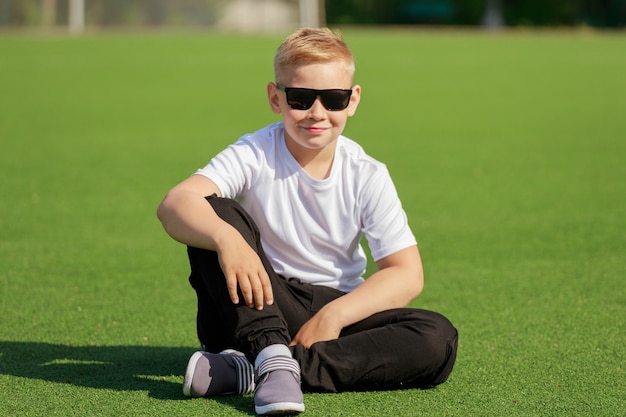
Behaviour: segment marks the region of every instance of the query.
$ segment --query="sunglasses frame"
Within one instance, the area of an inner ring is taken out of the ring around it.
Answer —
[[[329,111],[340,111],[344,110],[349,106],[351,97],[353,90],[351,89],[328,89],[320,90],[304,88],[287,87],[281,84],[275,83],[276,87],[281,91],[285,92],[287,100],[287,104],[293,109],[298,110],[308,110],[314,104],[315,100],[319,97],[325,109]],[[337,108],[328,105],[327,101],[329,98],[328,94],[335,94],[339,92],[348,96],[342,99],[346,101],[346,105],[342,108]],[[313,99],[310,103],[306,102],[300,106],[296,105],[294,106],[294,99],[290,100],[289,95],[293,92],[298,92],[308,94],[307,98],[313,97]]]

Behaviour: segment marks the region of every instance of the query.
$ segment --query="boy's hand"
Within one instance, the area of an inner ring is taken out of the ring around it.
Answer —
[[[306,348],[309,349],[311,345],[317,342],[337,339],[339,337],[342,327],[338,325],[337,321],[325,314],[324,310],[322,310],[309,319],[300,329],[290,343],[291,346],[302,345]]]
[[[273,304],[273,294],[269,277],[258,255],[248,244],[238,232],[232,234],[225,244],[221,245],[218,251],[218,256],[220,264],[226,278],[226,282],[231,301],[235,304],[239,304],[238,288],[240,289],[245,302],[249,307],[261,310],[263,309],[264,302],[269,305]]]

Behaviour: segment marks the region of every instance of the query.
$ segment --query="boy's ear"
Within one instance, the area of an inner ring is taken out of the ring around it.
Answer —
[[[279,91],[275,84],[271,82],[267,84],[267,94],[270,107],[273,113],[277,114],[281,114]]]
[[[353,90],[352,94],[350,98],[350,102],[347,111],[348,111],[348,115],[349,117],[353,116],[356,112],[356,110],[360,102],[361,94],[361,86],[359,85],[354,85],[352,89]]]

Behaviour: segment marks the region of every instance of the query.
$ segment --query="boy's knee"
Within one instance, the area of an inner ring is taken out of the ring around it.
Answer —
[[[223,220],[238,230],[251,246],[255,247],[255,242],[259,237],[259,233],[258,228],[253,220],[245,209],[235,200],[228,198],[219,197],[214,194],[205,198],[207,201],[213,208],[218,216]]]
[[[433,328],[433,334],[430,340],[430,355],[432,355],[433,361],[432,363],[434,372],[430,385],[434,386],[445,382],[448,378],[455,364],[458,346],[458,331],[447,318],[440,314],[432,312]]]
[[[232,199],[228,198],[219,197],[215,194],[205,197],[206,201],[210,204],[218,215],[225,221],[230,222],[229,219],[232,218],[235,214],[239,216],[243,214],[247,215],[245,209],[236,201]]]
[[[418,327],[417,333],[421,335],[419,343],[419,347],[415,352],[415,358],[416,366],[421,368],[422,377],[415,381],[415,385],[422,387],[434,386],[445,382],[448,378],[455,363],[458,345],[458,334],[457,330],[445,316],[435,312],[424,310],[415,310],[415,322]]]

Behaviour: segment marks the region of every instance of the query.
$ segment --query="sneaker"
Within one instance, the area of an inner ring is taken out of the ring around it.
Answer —
[[[186,369],[183,385],[183,395],[194,398],[234,394],[242,395],[254,392],[254,369],[243,353],[233,350],[226,350],[218,354],[198,351],[191,356]]]
[[[298,362],[292,358],[284,356],[275,356],[266,359],[261,362],[257,370],[257,385],[254,396],[255,410],[258,415],[294,414],[302,412],[305,410],[301,388],[300,369]]]

